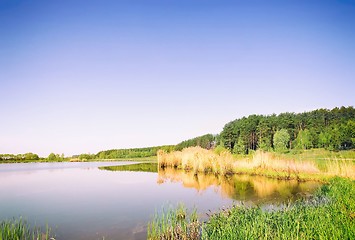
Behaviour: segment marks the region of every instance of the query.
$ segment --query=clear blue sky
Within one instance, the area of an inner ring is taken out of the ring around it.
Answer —
[[[175,144],[183,140],[207,133],[219,133],[226,122],[251,114],[268,114],[284,112],[301,112],[315,109],[355,105],[355,1],[300,0],[290,1],[159,0],[95,1],[40,1],[0,0],[0,153],[15,153],[34,152],[46,157],[51,152],[69,155],[79,153],[94,153],[105,149]]]

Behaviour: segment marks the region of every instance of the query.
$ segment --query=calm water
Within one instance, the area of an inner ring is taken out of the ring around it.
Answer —
[[[97,167],[106,166],[133,164],[126,162],[94,162],[90,163],[38,163],[16,164],[0,164],[0,220],[23,216],[31,222],[41,226],[47,223],[54,231],[57,239],[106,239],[146,239],[146,225],[156,211],[170,204],[175,206],[182,202],[189,208],[196,207],[201,215],[209,210],[215,211],[222,207],[238,204],[242,201],[248,204],[267,204],[278,203],[299,197],[304,194],[312,193],[320,184],[311,182],[301,183],[294,181],[280,181],[261,177],[235,176],[229,178],[204,175],[197,176],[172,169],[156,172],[115,171],[101,170]]]

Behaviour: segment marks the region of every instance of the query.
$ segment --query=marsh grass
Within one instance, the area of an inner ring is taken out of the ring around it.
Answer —
[[[54,240],[54,237],[50,236],[52,235],[51,230],[50,228],[46,227],[45,231],[38,227],[33,227],[28,224],[26,220],[25,220],[21,218],[19,219],[5,220],[1,222],[0,223],[0,240]]]
[[[180,203],[176,209],[169,207],[167,209],[163,209],[160,214],[156,213],[153,220],[148,225],[147,234],[147,238],[151,240],[166,239],[179,239],[183,240],[192,239],[200,239],[201,235],[200,228],[200,224],[195,208],[192,212],[188,212],[185,206]]]
[[[355,179],[355,165],[353,161],[344,158],[336,159],[324,159],[322,168],[317,161],[310,158],[300,159],[296,157],[292,158],[289,156],[286,157],[280,154],[265,152],[258,150],[251,156],[245,157],[238,159],[227,151],[221,151],[217,152],[210,150],[203,149],[199,147],[190,147],[179,151],[168,153],[159,150],[157,155],[158,161],[158,166],[161,168],[171,167],[187,171],[191,171],[196,174],[200,172],[222,175],[237,174],[261,175],[281,179],[295,179],[300,181],[309,180],[317,180],[324,181],[332,177],[337,176],[345,177]]]
[[[162,151],[158,151],[157,158],[158,156],[158,165],[160,168],[171,167],[181,169],[183,169],[187,171],[191,171],[197,174],[199,172],[222,174],[232,173],[233,171],[232,167],[234,158],[228,151],[224,151],[219,154],[214,153],[213,151],[204,149],[199,147],[190,147],[182,150],[169,153]]]
[[[173,210],[168,214],[157,216],[149,223],[149,227],[154,226],[153,231],[148,232],[149,239],[188,239],[195,240],[199,239],[208,240],[212,239],[217,240],[262,239],[355,239],[355,195],[355,181],[338,177],[330,180],[329,184],[322,186],[312,198],[302,199],[295,202],[286,204],[281,207],[266,210],[259,206],[235,206],[228,209],[222,209],[217,213],[210,215],[208,221],[199,224],[199,230],[193,230],[202,234],[194,236],[184,235],[188,238],[180,238],[170,234],[174,230],[169,226],[177,226],[169,222],[176,222],[177,215]],[[179,222],[179,225],[184,225],[184,223]],[[154,236],[154,238],[149,238],[150,236]]]

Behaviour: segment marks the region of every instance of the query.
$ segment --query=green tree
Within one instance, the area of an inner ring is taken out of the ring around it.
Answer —
[[[240,154],[245,154],[246,150],[246,146],[245,143],[242,138],[239,138],[233,149],[233,153]]]
[[[235,121],[233,122],[228,123],[224,126],[223,130],[220,135],[221,139],[221,143],[223,143],[223,146],[228,149],[231,150],[233,149],[237,138],[237,135],[235,129]]]
[[[290,138],[290,136],[286,129],[281,129],[275,132],[273,140],[274,144],[274,148],[276,152],[282,152],[287,150],[288,145]]]
[[[95,157],[95,155],[93,154],[80,154],[79,159],[82,160],[88,160],[96,158]]]
[[[270,139],[269,139],[265,137],[260,139],[259,138],[258,147],[258,148],[265,151],[269,151],[271,148],[271,146]]]
[[[268,117],[262,117],[257,127],[258,141],[258,146],[256,146],[260,149],[267,151],[271,149],[271,144],[272,130],[270,120],[273,118],[266,116]]]
[[[49,161],[55,161],[57,158],[56,154],[52,153],[51,152],[47,158]]]
[[[345,124],[341,124],[339,131],[340,135],[340,141],[341,147],[339,148],[346,150],[346,149],[350,149],[354,147],[355,135],[355,121],[350,120]]]
[[[347,124],[347,127],[349,132],[349,136],[351,140],[352,146],[354,149],[355,145],[355,121],[349,120]]]
[[[312,146],[312,137],[310,131],[307,129],[303,130],[300,130],[298,133],[297,137],[295,141],[295,148],[300,149],[310,149]]]
[[[332,137],[330,133],[329,132],[329,131],[324,130],[326,131],[322,131],[319,135],[318,142],[319,143],[318,146],[321,147],[328,149],[330,147],[331,141],[331,137]]]
[[[24,159],[27,160],[38,160],[39,158],[40,157],[36,154],[32,153],[27,153],[25,154],[24,155]]]

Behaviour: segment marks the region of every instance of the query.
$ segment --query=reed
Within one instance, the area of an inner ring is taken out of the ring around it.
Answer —
[[[159,151],[157,156],[158,160],[158,164],[160,168],[173,167],[187,171],[191,171],[196,174],[199,172],[210,173],[222,175],[236,174],[244,174],[261,175],[283,179],[312,180],[324,180],[336,176],[345,177],[355,179],[355,165],[352,161],[342,160],[338,161],[337,159],[327,160],[322,164],[326,167],[320,168],[316,161],[308,160],[301,160],[285,158],[274,153],[264,152],[259,150],[255,152],[253,156],[249,158],[237,159],[228,151],[222,151],[216,152],[198,147],[190,147],[179,151],[168,153],[163,151]]]
[[[185,207],[180,203],[176,209],[170,207],[166,210],[163,209],[160,214],[155,214],[154,219],[148,224],[147,235],[147,239],[153,240],[168,239],[179,239],[183,240],[194,239],[200,239],[201,235],[200,228],[200,223],[197,216],[196,209],[189,213]]]
[[[326,173],[330,176],[340,176],[352,179],[355,179],[355,164],[351,161],[350,161],[343,159],[337,159],[333,160],[330,160],[326,161]]]
[[[33,227],[29,225],[26,221],[21,218],[19,219],[7,220],[0,222],[0,240],[55,240],[55,238],[51,236],[51,229],[47,227],[46,227],[45,231],[38,227]]]
[[[228,151],[224,151],[219,154],[214,153],[213,151],[204,149],[199,147],[190,147],[182,150],[169,153],[162,151],[158,151],[158,163],[159,167],[163,168],[168,167],[172,167],[182,169],[196,173],[200,172],[222,174],[232,173],[233,171],[232,167],[233,163],[233,157]]]

